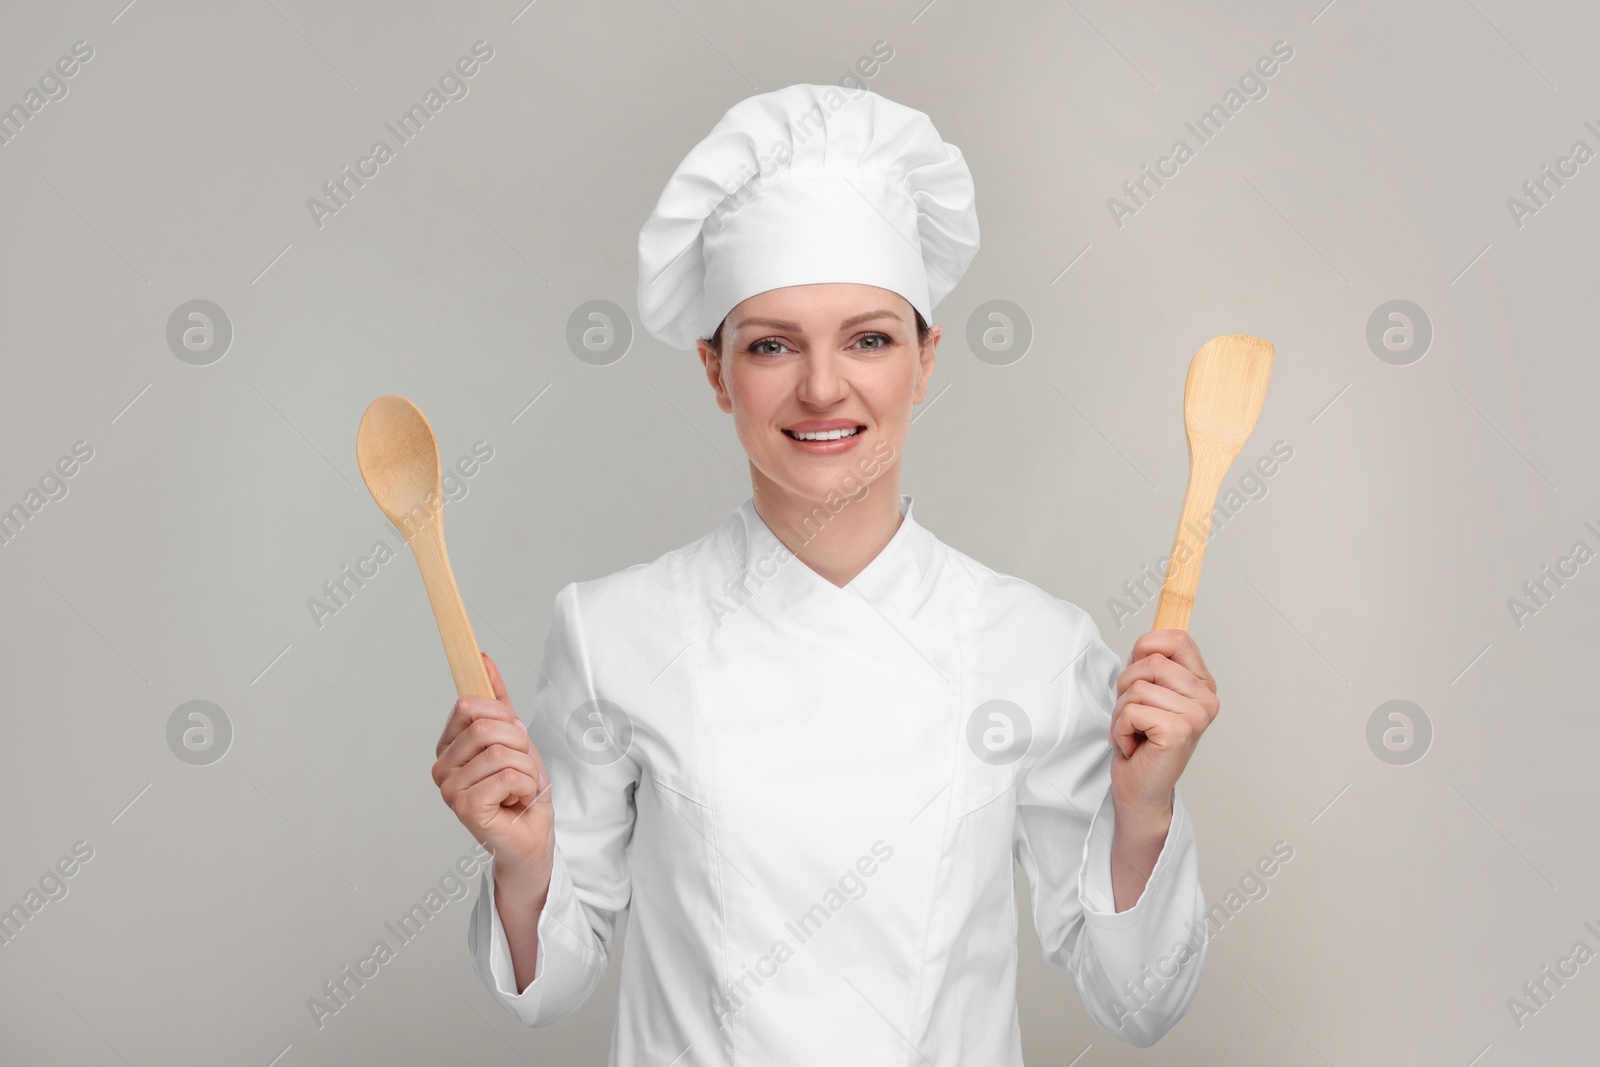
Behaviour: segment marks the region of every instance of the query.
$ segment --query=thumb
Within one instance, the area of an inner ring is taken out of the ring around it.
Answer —
[[[485,664],[495,699],[501,701],[509,701],[507,691],[502,677],[491,657],[486,653],[480,652]]]
[[[1134,722],[1132,710],[1136,705],[1128,701],[1116,710],[1110,733],[1110,741],[1124,759],[1131,759],[1140,743],[1136,735],[1141,728]]]

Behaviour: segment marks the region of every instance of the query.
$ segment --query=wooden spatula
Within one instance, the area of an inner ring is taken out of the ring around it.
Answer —
[[[1227,335],[1214,338],[1202,346],[1191,361],[1186,382],[1184,410],[1190,457],[1190,475],[1168,570],[1152,629],[1187,629],[1218,492],[1225,474],[1252,431],[1264,402],[1274,354],[1273,343],[1247,335]]]
[[[417,406],[400,395],[384,395],[373,401],[362,415],[357,438],[357,459],[362,476],[377,505],[405,538],[413,551],[440,633],[458,696],[477,695],[493,698],[494,693],[448,560],[442,525],[442,470],[436,439],[429,422]],[[519,798],[511,796],[502,803],[514,807]]]

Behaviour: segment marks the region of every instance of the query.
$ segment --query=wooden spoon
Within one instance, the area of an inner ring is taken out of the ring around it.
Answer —
[[[1186,383],[1184,409],[1190,459],[1190,475],[1170,561],[1153,629],[1187,629],[1197,587],[1205,546],[1210,536],[1213,511],[1223,477],[1252,431],[1265,399],[1274,353],[1273,343],[1247,335],[1227,335],[1214,338],[1202,346],[1191,361]]]
[[[441,463],[436,439],[429,422],[417,406],[400,395],[383,395],[372,402],[362,416],[357,435],[357,458],[362,477],[378,506],[411,546],[440,632],[458,696],[477,695],[493,698],[494,693],[448,560],[442,525],[443,500]],[[501,803],[513,807],[520,798],[511,795]]]

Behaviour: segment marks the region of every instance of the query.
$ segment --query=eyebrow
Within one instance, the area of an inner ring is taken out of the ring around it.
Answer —
[[[799,323],[779,319],[760,317],[750,317],[741,320],[735,327],[736,331],[745,327],[754,325],[777,329],[799,332],[804,329]],[[841,322],[839,329],[846,329],[870,321],[882,318],[891,318],[898,319],[898,315],[887,309],[875,309],[854,316]]]

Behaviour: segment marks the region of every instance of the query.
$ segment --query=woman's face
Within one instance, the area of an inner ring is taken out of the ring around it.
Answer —
[[[850,283],[823,283],[786,287],[757,294],[734,306],[724,321],[721,354],[702,339],[697,347],[721,409],[734,415],[736,432],[755,470],[753,474],[802,499],[822,501],[832,494],[854,496],[863,485],[895,467],[907,435],[913,405],[925,397],[942,327],[931,326],[926,344],[918,344],[913,308],[901,295],[875,286]],[[833,440],[805,440],[818,433]]]

